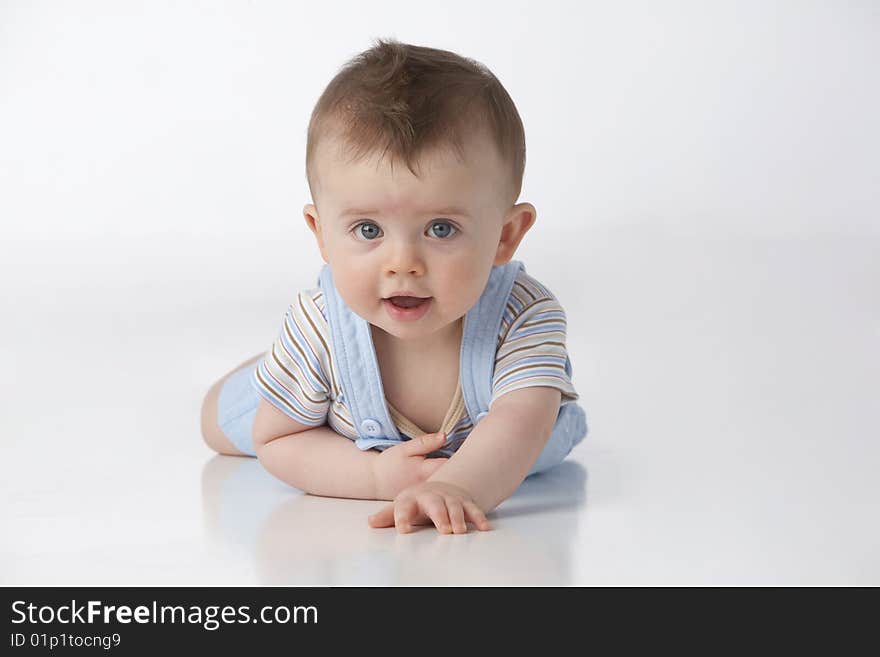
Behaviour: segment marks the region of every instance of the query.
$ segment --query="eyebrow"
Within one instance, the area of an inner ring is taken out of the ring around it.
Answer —
[[[462,209],[457,207],[448,207],[444,208],[425,212],[425,214],[444,215],[451,215],[468,216],[468,213]],[[343,211],[341,216],[346,217],[356,215],[377,215],[381,211],[373,209],[360,209],[354,208]]]

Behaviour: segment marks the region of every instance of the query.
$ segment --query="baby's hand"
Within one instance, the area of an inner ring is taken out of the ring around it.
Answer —
[[[470,521],[479,529],[483,531],[489,530],[490,526],[483,511],[478,507],[469,493],[460,487],[443,482],[428,481],[408,488],[400,493],[391,504],[369,518],[369,524],[375,528],[396,526],[399,533],[411,532],[413,524],[434,524],[439,532],[446,534],[451,533],[467,533],[466,521]]]
[[[445,458],[425,458],[426,455],[441,448],[445,441],[445,433],[439,432],[432,434],[426,434],[382,451],[373,462],[373,472],[377,499],[392,500],[404,489],[425,481],[441,466],[449,459]]]

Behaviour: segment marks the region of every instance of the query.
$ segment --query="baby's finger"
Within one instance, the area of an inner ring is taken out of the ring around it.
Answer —
[[[446,504],[451,522],[453,533],[458,534],[467,533],[467,527],[465,519],[464,512],[461,501],[455,498],[446,498]]]
[[[407,499],[395,502],[394,507],[394,523],[399,533],[407,533],[411,531],[413,523],[418,515],[418,505],[414,499],[409,498]]]
[[[445,502],[443,498],[435,494],[423,495],[419,500],[419,505],[433,522],[438,531],[445,534],[450,533],[452,530]]]
[[[484,531],[490,530],[491,527],[484,513],[473,501],[465,500],[463,503],[465,515],[479,530]]]
[[[391,527],[395,525],[394,510],[394,504],[389,504],[378,512],[369,516],[368,520],[369,526],[376,528]]]
[[[431,434],[425,434],[419,437],[411,439],[402,444],[401,448],[408,456],[422,455],[426,455],[442,447],[445,441],[445,433],[441,432]]]

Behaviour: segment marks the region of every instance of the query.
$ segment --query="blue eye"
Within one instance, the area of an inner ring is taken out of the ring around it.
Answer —
[[[444,221],[437,221],[432,224],[432,232],[434,236],[439,238],[444,239],[456,233],[457,229],[451,223]],[[433,230],[433,229],[438,226],[444,227],[444,230],[440,230],[440,234]]]
[[[356,237],[362,241],[372,241],[381,236],[382,230],[375,224],[368,221],[364,221],[357,224],[353,229]],[[432,223],[431,232],[434,237],[444,240],[457,233],[458,229],[448,221],[437,221]],[[440,227],[438,231],[436,227]]]
[[[361,222],[354,227],[355,234],[362,236],[368,241],[371,241],[378,236],[381,231],[376,225],[370,222]],[[367,230],[360,230],[364,228]]]

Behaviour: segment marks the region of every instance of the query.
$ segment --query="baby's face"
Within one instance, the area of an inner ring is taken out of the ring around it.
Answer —
[[[534,208],[528,204],[509,206],[509,174],[494,146],[487,138],[468,142],[463,163],[452,152],[436,151],[421,159],[418,179],[403,163],[395,163],[393,170],[386,160],[375,155],[352,164],[338,155],[338,142],[328,139],[320,143],[314,162],[319,189],[315,191],[316,205],[307,205],[304,210],[306,221],[317,237],[322,256],[332,269],[334,282],[343,300],[357,315],[396,338],[420,343],[423,339],[444,339],[460,319],[479,299],[494,265],[507,263],[514,252],[502,240],[503,228],[510,218],[516,217],[515,224],[527,224],[516,238],[513,250],[534,219]],[[401,313],[387,299],[403,290],[417,297],[431,297],[418,310]],[[531,218],[523,222],[524,212]]]

